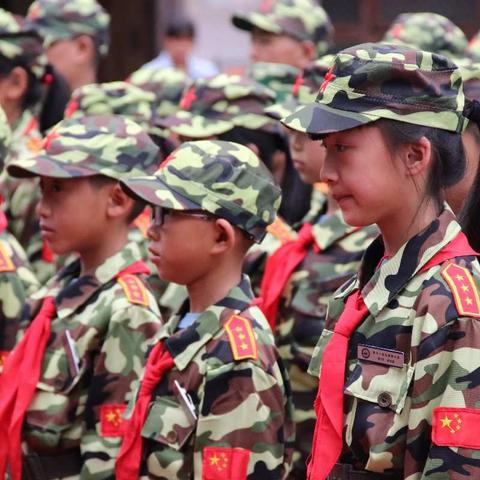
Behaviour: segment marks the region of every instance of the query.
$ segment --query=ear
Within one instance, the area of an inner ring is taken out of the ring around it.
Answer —
[[[20,101],[24,96],[28,88],[29,79],[28,78],[28,74],[24,68],[18,66],[13,68],[7,78],[8,84],[8,88],[6,88],[6,98],[11,101]]]
[[[95,47],[93,39],[87,35],[80,35],[74,38],[76,48],[77,58],[83,62],[87,63],[91,61],[94,57],[95,53]]]
[[[214,239],[215,243],[212,247],[211,254],[220,254],[232,248],[235,244],[236,233],[235,229],[227,220],[219,218],[220,219],[215,220],[215,226],[216,230]]]
[[[110,187],[107,202],[107,212],[106,210],[107,217],[112,219],[122,217],[122,216],[127,217],[132,209],[134,204],[134,200],[125,193],[122,189],[118,183],[116,183]]]
[[[427,172],[432,163],[432,150],[430,141],[425,137],[423,137],[417,142],[406,145],[405,156],[406,176],[412,177]]]
[[[303,41],[302,43],[301,41],[302,52],[308,63],[316,59],[317,57],[316,52],[316,48],[314,43],[310,41]]]

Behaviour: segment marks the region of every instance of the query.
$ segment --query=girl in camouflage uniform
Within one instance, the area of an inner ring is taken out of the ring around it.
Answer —
[[[404,47],[381,44],[365,44],[346,49],[337,55],[315,102],[298,110],[289,117],[289,122],[322,139],[328,151],[321,176],[329,185],[334,199],[338,202],[347,223],[358,226],[376,223],[382,233],[366,251],[358,273],[337,292],[330,304],[325,326],[310,365],[311,374],[319,377],[319,390],[315,404],[317,419],[308,478],[369,479],[398,478],[411,480],[479,477],[480,471],[478,429],[480,425],[478,363],[471,360],[480,347],[479,265],[453,214],[442,200],[442,189],[457,182],[463,175],[465,161],[460,134],[465,125],[462,83],[458,68],[445,57]]]

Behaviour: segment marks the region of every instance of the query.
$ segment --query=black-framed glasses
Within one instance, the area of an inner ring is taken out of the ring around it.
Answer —
[[[164,225],[166,215],[183,216],[190,216],[199,218],[207,220],[211,220],[215,218],[214,216],[202,210],[179,210],[171,209],[160,206],[151,206],[151,226],[160,227]]]

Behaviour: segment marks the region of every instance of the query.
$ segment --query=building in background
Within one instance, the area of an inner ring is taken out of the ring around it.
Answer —
[[[102,80],[124,79],[130,73],[141,65],[155,57],[161,49],[163,32],[168,19],[178,16],[187,16],[195,22],[197,33],[197,39],[195,53],[202,57],[212,59],[220,68],[230,71],[240,69],[248,63],[249,41],[248,35],[230,25],[230,16],[234,11],[254,9],[262,0],[99,0],[112,16],[111,38],[111,55],[102,63],[101,74]],[[401,12],[432,11],[446,16],[463,29],[469,39],[480,27],[480,0],[324,0],[322,4],[331,17],[336,29],[335,37],[336,47],[342,48],[356,43],[379,40],[394,18]],[[0,6],[15,13],[24,14],[32,0],[0,0]]]

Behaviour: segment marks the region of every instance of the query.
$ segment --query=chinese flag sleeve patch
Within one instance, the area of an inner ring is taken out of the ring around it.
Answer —
[[[125,421],[123,417],[124,413],[126,409],[126,405],[118,404],[108,404],[100,406],[100,421],[101,437],[117,437],[123,435],[123,429]]]
[[[245,449],[239,448],[209,447],[203,448],[202,476],[202,480],[245,480],[247,477],[247,473],[250,451]]]
[[[480,449],[480,436],[478,432],[480,431],[480,409],[466,408],[459,408],[437,407],[433,409],[432,430],[432,440],[434,444],[439,446],[460,447],[474,449]]]

